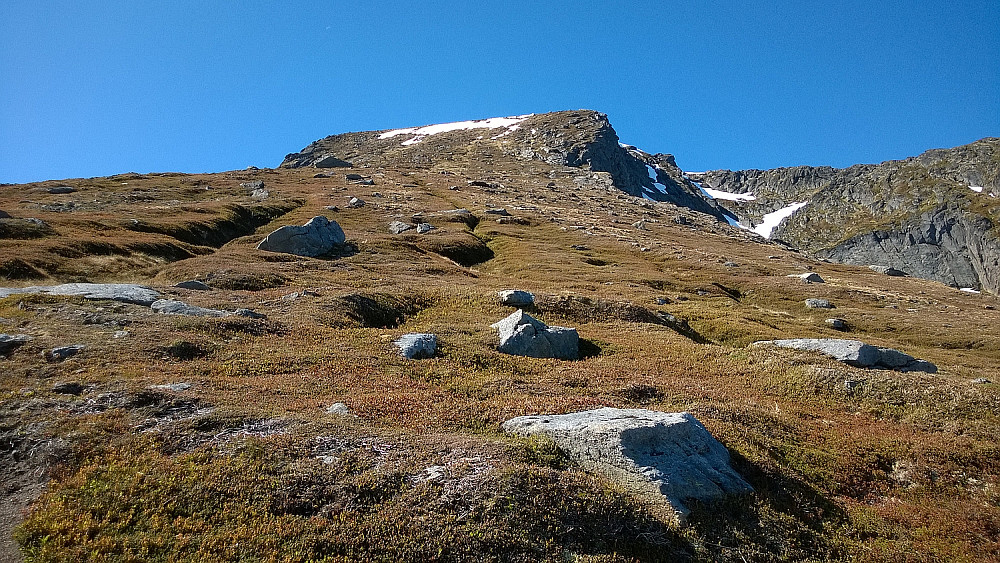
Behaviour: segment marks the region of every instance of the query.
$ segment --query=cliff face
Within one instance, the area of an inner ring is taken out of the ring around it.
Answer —
[[[939,281],[954,286],[1000,291],[1000,174],[1000,138],[987,138],[961,147],[930,150],[916,157],[873,165],[857,165],[843,169],[824,167],[797,167],[768,170],[710,171],[695,177],[706,187],[738,194],[753,194],[756,200],[723,203],[746,223],[758,224],[765,214],[795,202],[809,202],[777,227],[771,236],[825,258],[852,264],[876,264],[894,267],[914,276]]]
[[[419,165],[434,166],[465,159],[489,162],[504,159],[541,161],[556,166],[568,166],[609,174],[615,187],[633,196],[670,203],[713,216],[720,221],[725,221],[725,211],[703,196],[695,185],[685,177],[670,155],[652,155],[620,144],[617,134],[604,114],[588,110],[577,110],[404,129],[340,134],[320,139],[298,152],[287,155],[280,166],[287,168],[325,166],[325,160],[338,160],[365,166]]]

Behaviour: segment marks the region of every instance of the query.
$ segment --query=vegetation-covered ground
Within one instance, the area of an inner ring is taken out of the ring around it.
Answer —
[[[9,213],[0,242],[0,273],[6,286],[78,281],[140,282],[191,304],[225,309],[252,308],[268,319],[206,319],[160,315],[138,305],[19,294],[0,300],[0,332],[30,334],[33,340],[0,361],[0,467],[5,475],[2,525],[29,561],[767,561],[779,560],[1000,561],[1000,397],[1000,317],[995,296],[966,294],[936,283],[821,262],[672,206],[638,200],[609,187],[606,175],[534,162],[509,162],[484,148],[485,155],[391,168],[350,170],[373,179],[374,186],[350,184],[341,173],[314,179],[315,169],[250,170],[214,175],[131,175],[0,187],[0,209]],[[499,424],[515,415],[577,411],[602,405],[692,412],[732,453],[734,467],[755,487],[755,494],[695,508],[688,523],[680,527],[645,500],[575,466],[550,443],[505,436]],[[505,288],[526,289],[540,296],[533,314],[549,324],[578,327],[584,358],[573,362],[500,355],[489,325],[512,312],[494,299]],[[757,340],[796,337],[846,337],[892,347],[938,364],[937,374],[863,370],[808,353],[749,346]],[[313,259],[258,251],[253,247],[268,231],[322,214],[341,223],[350,246],[334,256]],[[397,355],[390,342],[408,331],[437,333],[440,349],[434,360],[407,361]],[[425,235],[388,233],[388,222],[424,211],[437,229]],[[60,364],[43,361],[43,349],[85,343],[86,350]],[[450,223],[429,213],[467,207],[479,221]],[[258,202],[241,183],[262,179],[270,196]],[[807,297],[829,298],[838,307],[831,311],[805,309]],[[826,284],[805,284],[786,275],[811,270],[821,274]],[[187,278],[205,281],[212,292],[171,288]],[[499,221],[485,210],[500,207],[525,221]],[[823,322],[834,315],[849,321],[847,336]],[[41,188],[74,185],[76,193],[53,196]],[[345,403],[354,417],[325,412],[335,402]],[[82,384],[79,395],[53,389],[66,382]],[[359,209],[345,207],[350,195],[368,202]],[[150,386],[189,383],[182,391]]]

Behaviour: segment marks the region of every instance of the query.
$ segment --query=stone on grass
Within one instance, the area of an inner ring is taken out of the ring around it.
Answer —
[[[521,290],[502,290],[497,293],[499,300],[502,305],[520,308],[532,306],[534,303],[534,295],[529,292]]]
[[[357,416],[350,411],[346,404],[339,402],[331,405],[324,410],[328,414],[352,418],[357,418]]]
[[[50,194],[54,194],[58,195],[74,193],[78,190],[70,186],[58,186],[56,187],[48,188],[47,191]]]
[[[350,208],[360,208],[365,206],[366,202],[358,197],[351,197],[348,202],[347,207]]]
[[[89,300],[111,300],[147,306],[160,298],[160,294],[152,289],[137,284],[106,284],[84,283],[70,283],[53,286],[34,286],[19,288],[0,288],[0,299],[15,294],[34,294],[38,293],[62,296],[79,296]]]
[[[0,219],[11,218],[10,214],[2,210],[0,210]]]
[[[410,333],[402,336],[392,343],[398,348],[401,355],[408,359],[423,359],[433,357],[436,352],[437,346],[436,335],[428,333]]]
[[[561,327],[550,327],[527,314],[521,309],[491,326],[499,332],[499,344],[497,349],[501,352],[512,355],[540,358],[552,358],[570,360],[579,359],[579,337],[576,329]]]
[[[42,351],[43,358],[48,362],[61,362],[77,354],[86,348],[86,346],[82,344],[75,344],[66,346],[58,347],[48,350]]]
[[[188,383],[170,383],[172,384],[151,385],[149,388],[153,390],[169,391],[176,392],[181,392],[189,389],[193,386]]]
[[[986,378],[977,378],[972,380],[972,383],[977,384],[990,384],[991,382],[992,381]]]
[[[825,320],[825,323],[835,330],[843,331],[847,329],[847,324],[845,320],[838,318],[829,318]]]
[[[283,226],[267,235],[258,245],[257,249],[266,251],[292,254],[302,256],[313,257],[325,254],[344,243],[346,239],[345,234],[337,222],[328,220],[325,216],[316,216],[302,226]]]
[[[889,369],[900,371],[920,371],[934,374],[937,370],[935,365],[926,361],[917,359],[896,349],[873,346],[857,340],[837,339],[785,339],[758,342],[754,345],[770,345],[799,350],[819,352],[834,359],[855,367]]]
[[[869,267],[871,270],[884,275],[896,277],[902,277],[907,275],[906,272],[888,266],[880,265],[870,265]]]
[[[817,273],[813,272],[806,272],[808,273],[796,274],[791,274],[787,276],[790,277],[798,278],[802,280],[807,283],[825,283],[824,279]]]
[[[213,309],[190,305],[180,301],[167,299],[161,299],[151,304],[152,311],[162,314],[220,318],[224,317],[237,316],[256,319],[265,318],[265,315],[246,309],[238,309],[234,311],[229,311]]]
[[[0,334],[0,355],[7,355],[16,349],[33,339],[28,335],[22,334],[8,335],[10,334]]]
[[[814,298],[810,298],[805,300],[805,304],[807,308],[814,309],[820,308],[821,309],[831,309],[836,307],[827,299]]]
[[[436,228],[428,223],[419,223],[416,228],[417,234],[425,234]]]
[[[603,474],[648,498],[666,501],[682,522],[689,513],[686,503],[692,500],[707,502],[718,500],[730,495],[749,493],[753,489],[730,465],[730,456],[726,447],[713,437],[694,416],[687,412],[671,413],[640,409],[601,408],[593,410],[560,415],[523,416],[508,420],[502,426],[505,431],[525,436],[538,435],[549,438],[571,458],[586,468]]]
[[[188,280],[177,283],[174,287],[184,289],[203,291],[207,291],[213,289],[203,282],[196,280]]]
[[[394,221],[389,224],[388,230],[393,234],[400,234],[409,230],[414,229],[414,225],[406,223],[399,221]]]

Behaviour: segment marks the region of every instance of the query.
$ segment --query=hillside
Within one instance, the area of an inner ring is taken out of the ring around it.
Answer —
[[[7,478],[0,492],[0,560],[57,561],[804,561],[1000,561],[1000,313],[995,295],[966,293],[941,283],[824,261],[739,226],[667,156],[623,145],[602,113],[573,111],[396,131],[347,133],[318,140],[275,167],[210,174],[132,174],[0,187],[0,296],[0,333],[14,337],[0,356],[0,469]],[[507,431],[513,417],[573,413],[601,407],[691,414],[728,452],[732,469],[749,488],[713,501],[688,501],[682,519],[662,497],[577,461],[573,448]],[[516,311],[496,297],[506,288],[531,291],[536,301],[523,309],[550,326],[576,328],[579,359],[525,357],[501,353],[493,324]],[[853,339],[930,362],[936,370],[876,369],[850,365],[817,353],[754,343],[795,337]],[[315,258],[256,248],[279,227],[302,226],[319,215],[339,223],[347,240]],[[11,292],[68,283],[142,283],[122,298]],[[438,351],[427,359],[403,358],[393,342],[410,333],[435,334]],[[821,205],[813,202],[778,227],[774,238],[795,243],[787,232]],[[998,188],[985,169],[982,195],[963,187],[972,202]],[[164,314],[177,301],[215,313]],[[751,186],[727,179],[711,185],[740,194]],[[744,220],[758,211],[722,201]],[[813,300],[829,300],[832,309],[806,307]]]
[[[950,286],[1000,292],[1000,234],[995,227],[1000,221],[1000,139],[987,138],[953,149],[932,149],[916,157],[873,165],[858,165],[843,169],[805,166],[770,170],[712,171],[691,176],[705,187],[731,193],[749,195],[755,198],[726,202],[727,207],[747,223],[759,224],[766,214],[795,202],[808,202],[775,229],[772,236],[820,257],[851,264],[888,266],[918,277],[939,281]]]

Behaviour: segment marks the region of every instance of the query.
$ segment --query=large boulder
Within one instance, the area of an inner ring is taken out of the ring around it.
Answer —
[[[682,521],[690,511],[685,503],[692,500],[713,501],[728,495],[750,492],[752,488],[730,465],[729,451],[689,412],[671,413],[640,409],[601,408],[593,410],[560,415],[523,416],[508,420],[502,426],[505,431],[525,436],[540,435],[551,439],[571,458],[586,468],[600,472],[637,492],[665,499]]]
[[[500,341],[498,347],[499,351],[507,354],[539,358],[551,358],[573,360],[579,358],[579,337],[576,329],[561,327],[550,327],[520,310],[490,326],[498,331]]]
[[[873,346],[857,340],[839,339],[785,339],[779,340],[757,342],[756,345],[771,345],[784,348],[818,352],[849,365],[862,368],[871,368],[892,369],[900,371],[921,371],[932,373],[937,371],[936,366],[929,362],[917,359],[896,349]]]
[[[316,216],[302,226],[283,226],[267,235],[258,245],[257,249],[266,251],[286,253],[310,257],[320,256],[329,252],[346,241],[345,234],[337,222],[328,220],[325,216]]]
[[[0,288],[0,299],[15,294],[31,294],[38,293],[63,296],[79,296],[89,300],[111,300],[148,306],[161,297],[155,290],[140,285],[130,284],[68,283],[54,286],[34,286],[19,288]]]

